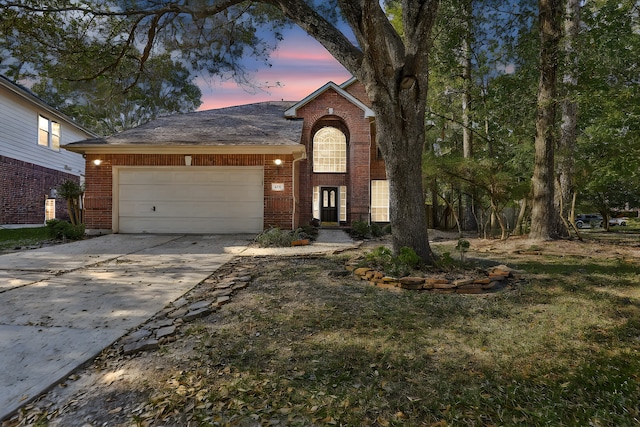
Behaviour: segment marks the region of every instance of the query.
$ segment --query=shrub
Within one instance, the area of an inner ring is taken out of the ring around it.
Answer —
[[[357,239],[366,239],[371,237],[371,232],[369,223],[362,221],[353,221],[351,225],[351,229],[349,233],[352,238]]]
[[[81,199],[84,192],[84,186],[79,184],[76,182],[71,180],[67,180],[58,187],[58,195],[67,201],[67,208],[70,220],[72,225],[78,225],[83,223],[81,204]]]
[[[464,254],[470,247],[470,242],[467,240],[463,239],[459,239],[455,248],[460,254],[460,258],[461,262],[464,262]]]
[[[369,227],[370,229],[370,234],[374,237],[380,237],[384,235],[384,230],[382,226],[380,224],[376,223],[371,223]]]
[[[68,222],[54,219],[46,221],[46,225],[51,238],[58,239],[79,240],[83,238],[85,234],[85,228],[84,224],[74,225]]]
[[[268,229],[261,233],[255,238],[255,242],[262,247],[290,247],[293,241],[306,239],[313,240],[317,237],[317,230],[313,231],[312,229],[300,228],[293,231],[283,230],[277,227],[273,227]]]
[[[401,277],[409,275],[414,269],[418,269],[422,263],[421,258],[417,255],[413,249],[406,247],[402,248],[397,256],[393,255],[392,251],[388,248],[381,246],[368,253],[365,257],[366,264],[373,268],[379,269],[392,276]]]
[[[410,269],[417,269],[422,265],[422,260],[416,253],[412,248],[406,247],[401,247],[398,257],[398,261],[403,264],[407,265]]]

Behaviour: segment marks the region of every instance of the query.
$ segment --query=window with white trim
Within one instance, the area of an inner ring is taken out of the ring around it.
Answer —
[[[347,187],[345,186],[340,186],[339,189],[340,194],[339,201],[339,219],[342,223],[347,221]]]
[[[50,148],[56,151],[59,151],[61,134],[61,127],[59,123],[51,120],[44,116],[39,115],[38,124],[38,145]]]
[[[387,180],[371,180],[371,222],[390,222],[389,213],[389,186]]]
[[[345,134],[335,127],[324,127],[317,132],[313,138],[313,172],[327,173],[345,173],[347,168],[346,153],[346,138]]]

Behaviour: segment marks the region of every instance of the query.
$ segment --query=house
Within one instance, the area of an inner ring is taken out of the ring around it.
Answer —
[[[341,85],[329,82],[299,102],[266,102],[164,117],[111,137],[89,139],[64,145],[67,150],[86,155],[85,221],[88,230],[95,232],[143,233],[258,233],[269,227],[293,229],[317,219],[324,225],[348,225],[355,221],[387,222],[389,218],[388,188],[383,162],[375,145],[374,115],[368,104],[363,85],[352,79]]]
[[[84,173],[85,161],[79,154],[60,149],[61,145],[95,136],[96,135],[75,123],[71,119],[47,104],[27,89],[0,75],[0,225],[17,224],[43,224],[45,219],[66,217],[67,213],[65,200],[56,199],[55,189],[66,180],[82,181]]]

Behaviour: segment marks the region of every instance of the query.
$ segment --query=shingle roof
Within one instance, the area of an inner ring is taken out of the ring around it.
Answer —
[[[113,146],[138,145],[142,146],[165,145],[198,145],[203,146],[230,145],[297,145],[301,143],[303,121],[286,119],[283,112],[292,106],[295,102],[262,102],[258,103],[161,117],[145,124],[110,137],[90,139],[67,144],[71,148],[79,146]]]

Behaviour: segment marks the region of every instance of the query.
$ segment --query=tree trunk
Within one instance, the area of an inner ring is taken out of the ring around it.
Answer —
[[[376,116],[376,142],[384,158],[390,194],[390,221],[392,225],[393,252],[398,253],[402,247],[412,248],[428,265],[435,261],[428,240],[425,199],[422,175],[422,158],[425,142],[425,125],[428,82],[428,69],[429,37],[434,23],[438,0],[402,0],[402,18],[404,29],[404,37],[400,38],[377,1],[361,0],[338,0],[343,16],[353,30],[362,53],[359,64],[354,64],[352,56],[344,57],[341,51],[333,51],[330,43],[325,44],[328,50],[364,84]]]
[[[394,252],[398,253],[402,247],[412,248],[425,262],[432,263],[434,259],[428,240],[425,198],[422,179],[422,148],[424,144],[424,108],[417,107],[408,111],[402,108],[396,113],[380,113],[375,109],[377,117],[376,126],[378,142],[385,160],[387,178],[389,182],[390,202],[390,221],[392,225],[392,239]],[[406,125],[405,121],[415,123],[414,125]]]
[[[531,230],[529,236],[530,240],[551,240],[557,238],[556,223],[557,213],[554,207],[554,187],[555,183],[554,164],[554,158],[556,106],[556,98],[558,55],[560,35],[560,18],[562,14],[561,0],[539,0],[540,61],[540,73],[537,104],[534,172],[532,180],[533,197],[532,204]]]
[[[524,232],[524,220],[526,212],[527,206],[527,199],[525,196],[520,202],[520,208],[516,223],[514,229],[515,234],[520,235],[526,234]]]
[[[472,67],[471,48],[471,36],[473,0],[467,0],[464,4],[464,20],[465,30],[462,42],[462,58],[461,62],[463,83],[462,102],[463,146],[463,157],[470,160],[473,156],[473,142],[471,110]],[[477,229],[475,218],[473,211],[473,195],[465,192],[463,203],[463,229],[467,231]]]
[[[580,0],[566,0],[564,27],[564,37],[562,47],[565,66],[563,77],[563,99],[561,103],[562,116],[560,129],[561,129],[557,155],[559,160],[557,165],[558,173],[556,195],[556,207],[564,221],[573,221],[572,214],[566,211],[571,206],[574,189],[573,179],[574,171],[574,159],[577,135],[576,133],[578,109],[577,102],[572,99],[575,94],[577,83],[577,61],[576,46],[580,22]]]

